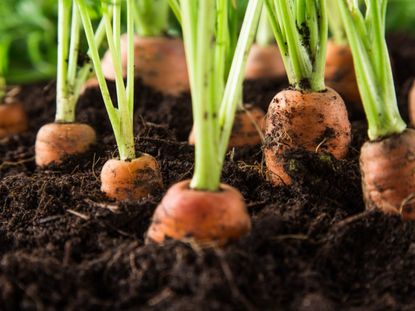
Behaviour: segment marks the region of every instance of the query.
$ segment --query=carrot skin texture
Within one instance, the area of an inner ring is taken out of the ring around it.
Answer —
[[[410,89],[408,97],[408,110],[409,120],[412,127],[414,127],[415,125],[415,80],[414,80]]]
[[[351,128],[344,102],[334,90],[328,88],[323,92],[310,92],[287,89],[278,93],[271,102],[266,118],[264,155],[267,168],[267,178],[275,185],[289,185],[293,182],[284,167],[288,164],[283,154],[288,150],[303,149],[310,152],[328,152],[338,159],[344,158],[347,154],[351,138]]]
[[[80,154],[87,152],[96,141],[96,134],[94,129],[87,124],[77,123],[50,123],[41,127],[37,134],[35,146],[35,161],[38,166],[43,167],[53,163],[57,164],[61,164],[65,157]]]
[[[215,192],[194,190],[189,188],[190,184],[190,180],[184,180],[174,185],[169,189],[154,213],[151,225],[147,233],[146,242],[162,243],[168,238],[172,238],[178,240],[192,238],[200,245],[204,246],[213,245],[217,245],[221,246],[242,236],[249,232],[251,228],[251,222],[246,210],[245,204],[242,196],[238,190],[226,184],[221,184],[220,191]]]
[[[15,134],[21,133],[27,130],[28,126],[28,122],[26,113],[21,103],[15,100],[10,101],[12,102],[5,103],[0,105],[0,139],[2,139]]]
[[[174,39],[162,37],[135,37],[134,41],[135,49],[135,75],[141,78],[145,84],[167,95],[177,96],[184,92],[186,92],[190,89],[184,50],[183,43],[180,39]],[[111,56],[108,51],[103,57],[102,64],[104,75],[108,80],[115,80],[115,75]],[[121,36],[121,51],[120,51],[123,74],[126,75],[127,61],[127,37],[125,34]]]
[[[229,138],[228,148],[240,147],[247,146],[254,146],[260,144],[262,140],[261,136],[258,130],[263,131],[265,120],[265,115],[263,111],[259,108],[252,105],[245,105],[245,110],[237,110],[235,116],[234,123],[230,139]],[[193,127],[189,136],[188,141],[190,145],[195,145],[195,136],[194,129]]]
[[[261,46],[257,44],[254,44],[251,49],[248,58],[246,66],[245,74],[245,78],[250,80],[281,77],[285,75],[285,70],[282,58],[279,50],[276,44],[265,46]]]
[[[109,159],[104,165],[101,172],[101,191],[105,193],[109,198],[119,201],[130,200],[138,200],[148,196],[150,194],[155,190],[163,187],[162,179],[159,166],[155,158],[147,154],[141,154],[141,156],[131,161],[123,161],[116,159]]]
[[[326,85],[336,90],[342,97],[345,101],[347,105],[352,105],[351,107],[357,112],[362,113],[364,112],[358,87],[354,67],[352,54],[350,48],[347,44],[337,44],[330,40],[329,39],[327,47],[327,52],[325,72]]]
[[[396,214],[400,213],[405,220],[415,220],[415,178],[414,174],[415,170],[415,130],[411,129],[407,129],[401,134],[388,137],[378,141],[371,142],[367,142],[361,147],[360,163],[360,167],[362,174],[362,185],[365,202],[368,209],[378,208],[389,214]]]

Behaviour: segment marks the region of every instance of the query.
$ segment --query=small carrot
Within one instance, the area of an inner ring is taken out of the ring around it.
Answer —
[[[386,1],[381,3],[377,0],[366,0],[366,12],[362,14],[357,3],[340,0],[338,5],[353,55],[358,85],[368,121],[368,134],[370,141],[365,143],[361,148],[360,163],[362,178],[363,195],[368,209],[378,208],[388,214],[401,214],[403,218],[415,220],[415,181],[414,177],[415,165],[415,131],[407,128],[399,113],[391,66],[385,36]]]
[[[326,87],[324,83],[324,68],[328,31],[325,1],[273,0],[266,0],[266,5],[278,44],[281,51],[291,87],[278,93],[272,101],[268,109],[265,130],[265,140],[264,153],[269,179],[274,185],[290,184],[292,182],[286,170],[287,162],[285,155],[286,150],[301,148],[310,152],[327,152],[338,158],[346,157],[351,138],[351,129],[345,105],[339,94],[332,89]],[[302,25],[300,30],[296,25]]]
[[[101,172],[101,189],[108,197],[119,201],[126,200],[135,200],[143,198],[153,191],[162,187],[162,180],[160,170],[156,160],[152,156],[142,153],[137,154],[135,149],[134,130],[134,35],[134,18],[133,9],[135,0],[125,0],[127,14],[126,21],[127,26],[126,45],[127,62],[126,67],[127,79],[124,83],[122,67],[117,48],[121,45],[121,17],[122,5],[110,2],[102,2],[100,14],[102,14],[105,26],[107,41],[112,61],[115,68],[115,75],[117,106],[110,95],[107,83],[105,79],[97,45],[91,19],[89,3],[84,0],[76,0],[77,7],[80,13],[90,51],[91,57],[103,99],[113,130],[119,153],[119,159],[110,159],[104,165]]]
[[[243,109],[240,109],[236,111],[234,122],[230,139],[229,140],[228,148],[240,147],[247,146],[254,146],[262,143],[263,131],[265,115],[261,109],[252,105],[244,105]],[[194,127],[189,136],[188,141],[190,145],[195,145],[195,138]]]
[[[16,134],[26,131],[28,127],[28,122],[26,113],[21,103],[14,99],[7,99],[7,97],[1,105],[0,103],[0,139]]]
[[[183,44],[181,40],[177,38],[169,38],[160,36],[156,37],[142,37],[136,36],[134,40],[135,60],[135,75],[143,80],[143,83],[162,93],[169,95],[177,96],[189,90],[189,84]],[[110,80],[115,80],[114,66],[111,59],[111,55],[107,52],[102,60],[102,64],[105,77]],[[127,37],[122,34],[120,49],[121,60],[124,76],[126,75],[127,57]]]
[[[256,43],[251,48],[248,58],[245,73],[245,78],[250,80],[265,79],[270,79],[285,76],[285,70],[282,58],[278,47],[273,36],[272,30],[269,23],[265,8],[264,6],[261,15],[256,37]]]
[[[353,64],[353,58],[347,38],[344,26],[341,19],[340,12],[335,2],[336,1],[327,1],[327,7],[329,12],[328,17],[328,23],[330,32],[332,36],[328,43],[327,50],[325,76],[326,84],[339,92],[339,93],[344,99],[348,108],[353,112],[359,114],[363,114],[363,108],[356,80],[356,77]]]
[[[95,130],[87,124],[79,123],[61,123],[57,122],[47,124],[41,127],[37,134],[35,146],[35,160],[37,165],[43,167],[53,163],[57,164],[61,164],[66,157],[73,155],[81,154],[87,152],[96,141],[96,137]]]
[[[249,217],[246,211],[245,203],[239,191],[232,187],[224,184],[220,184],[220,190],[215,192],[209,191],[195,191],[190,188],[190,180],[185,180],[174,185],[170,188],[155,211],[150,229],[147,234],[147,240],[150,241],[160,243],[164,242],[166,238],[171,238],[181,240],[192,237],[201,245],[212,244],[223,245],[231,241],[236,239],[250,231],[251,225]]]
[[[125,160],[111,159],[107,161],[101,171],[101,189],[108,197],[119,201],[126,200],[138,200],[152,193],[154,189],[158,189],[162,187],[162,180],[159,166],[155,158],[150,155],[144,153],[132,160]]]
[[[336,43],[332,40],[328,41],[325,74],[326,84],[337,91],[345,101],[348,106],[358,113],[363,113],[363,107],[360,96],[353,64],[353,59],[349,44],[340,44]]]
[[[47,124],[41,127],[37,134],[35,145],[35,160],[37,165],[43,167],[53,163],[60,165],[66,157],[84,153],[89,150],[96,141],[96,137],[95,130],[90,126],[86,124],[76,122],[76,107],[82,85],[85,81],[90,70],[91,66],[89,62],[80,67],[78,65],[78,60],[80,44],[81,26],[81,21],[79,12],[72,1],[58,0],[59,9],[58,24],[58,53],[57,72],[56,95],[56,107],[55,122]],[[103,22],[101,21],[100,27],[101,29],[99,37],[103,37]],[[97,38],[97,45],[99,45],[103,38]]]

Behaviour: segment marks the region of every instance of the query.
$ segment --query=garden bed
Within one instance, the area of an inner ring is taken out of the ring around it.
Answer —
[[[144,245],[144,237],[154,210],[167,188],[177,181],[191,177],[193,166],[193,148],[186,145],[187,136],[192,126],[190,97],[186,94],[179,98],[166,98],[141,85],[137,86],[136,116],[138,149],[156,157],[162,169],[165,189],[140,202],[116,204],[107,199],[100,191],[99,173],[104,163],[115,151],[115,143],[100,93],[96,90],[88,90],[79,103],[79,121],[91,124],[98,132],[98,144],[92,153],[67,161],[64,168],[37,169],[34,162],[34,143],[37,129],[54,118],[54,84],[23,87],[19,95],[29,114],[30,130],[0,143],[0,170],[0,310],[51,310],[115,310],[119,309],[164,310],[413,310],[415,306],[414,292],[415,288],[415,224],[373,211],[365,211],[362,198],[358,160],[359,150],[366,137],[365,122],[353,114],[353,144],[347,159],[339,161],[328,156],[304,153],[300,150],[290,154],[294,186],[274,188],[265,179],[260,146],[235,150],[228,153],[223,171],[223,181],[238,188],[245,198],[253,223],[252,233],[224,249],[199,249],[195,244],[170,241],[164,246]],[[401,106],[405,111],[405,90],[411,75],[415,73],[415,43],[403,35],[391,37],[391,50],[401,97]],[[286,85],[285,81],[247,82],[246,97],[248,102],[255,101],[265,109],[273,94]]]

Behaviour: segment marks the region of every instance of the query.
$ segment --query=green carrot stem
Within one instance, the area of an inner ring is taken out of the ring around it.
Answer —
[[[68,61],[69,39],[70,28],[71,6],[72,5],[71,0],[59,0],[58,5],[58,50],[57,73],[56,105],[57,109],[55,120],[65,122],[71,122],[74,117],[74,112],[68,111],[68,107],[70,106],[69,99],[69,92],[67,80],[68,74]]]
[[[135,22],[137,30],[137,34],[141,37],[152,37],[161,36],[165,33],[168,28],[168,11],[169,3],[165,0],[140,0],[134,2],[134,14]]]
[[[365,0],[367,9],[365,19],[361,13],[357,2],[346,3],[345,0],[340,0],[338,5],[353,55],[355,70],[359,89],[368,122],[368,133],[370,140],[377,140],[395,134],[401,133],[407,128],[399,113],[388,51],[384,35],[384,28],[387,0]]]
[[[229,76],[226,85],[219,115],[219,121],[221,132],[219,145],[218,160],[222,167],[232,129],[234,117],[238,106],[241,102],[241,94],[245,68],[248,56],[249,50],[254,40],[256,28],[258,24],[263,4],[263,0],[250,0],[246,12],[244,20],[232,63]]]

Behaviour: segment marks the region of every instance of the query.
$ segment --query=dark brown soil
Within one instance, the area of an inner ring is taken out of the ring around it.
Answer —
[[[318,155],[295,151],[287,155],[290,160],[295,186],[274,188],[264,180],[262,154],[260,146],[228,152],[222,180],[238,188],[245,197],[253,222],[252,233],[226,248],[202,250],[192,245],[171,241],[164,246],[144,245],[143,238],[154,210],[169,185],[191,176],[193,168],[193,149],[185,143],[192,124],[189,95],[169,99],[139,85],[137,89],[137,107],[136,112],[138,149],[156,156],[162,168],[165,187],[153,196],[139,202],[116,204],[107,199],[100,193],[99,175],[102,165],[115,151],[115,144],[100,95],[96,90],[89,90],[79,105],[79,120],[94,125],[100,138],[95,150],[84,156],[68,160],[63,168],[51,166],[46,171],[35,168],[33,144],[38,127],[54,118],[54,85],[23,87],[20,95],[30,115],[30,131],[0,142],[0,310],[309,310],[415,310],[415,225],[374,211],[366,213],[362,199],[358,162],[359,148],[366,138],[365,121],[353,121],[353,146],[347,159],[339,161],[325,155]],[[246,102],[254,102],[264,108],[275,93],[285,85],[285,81],[251,82],[246,85]]]

